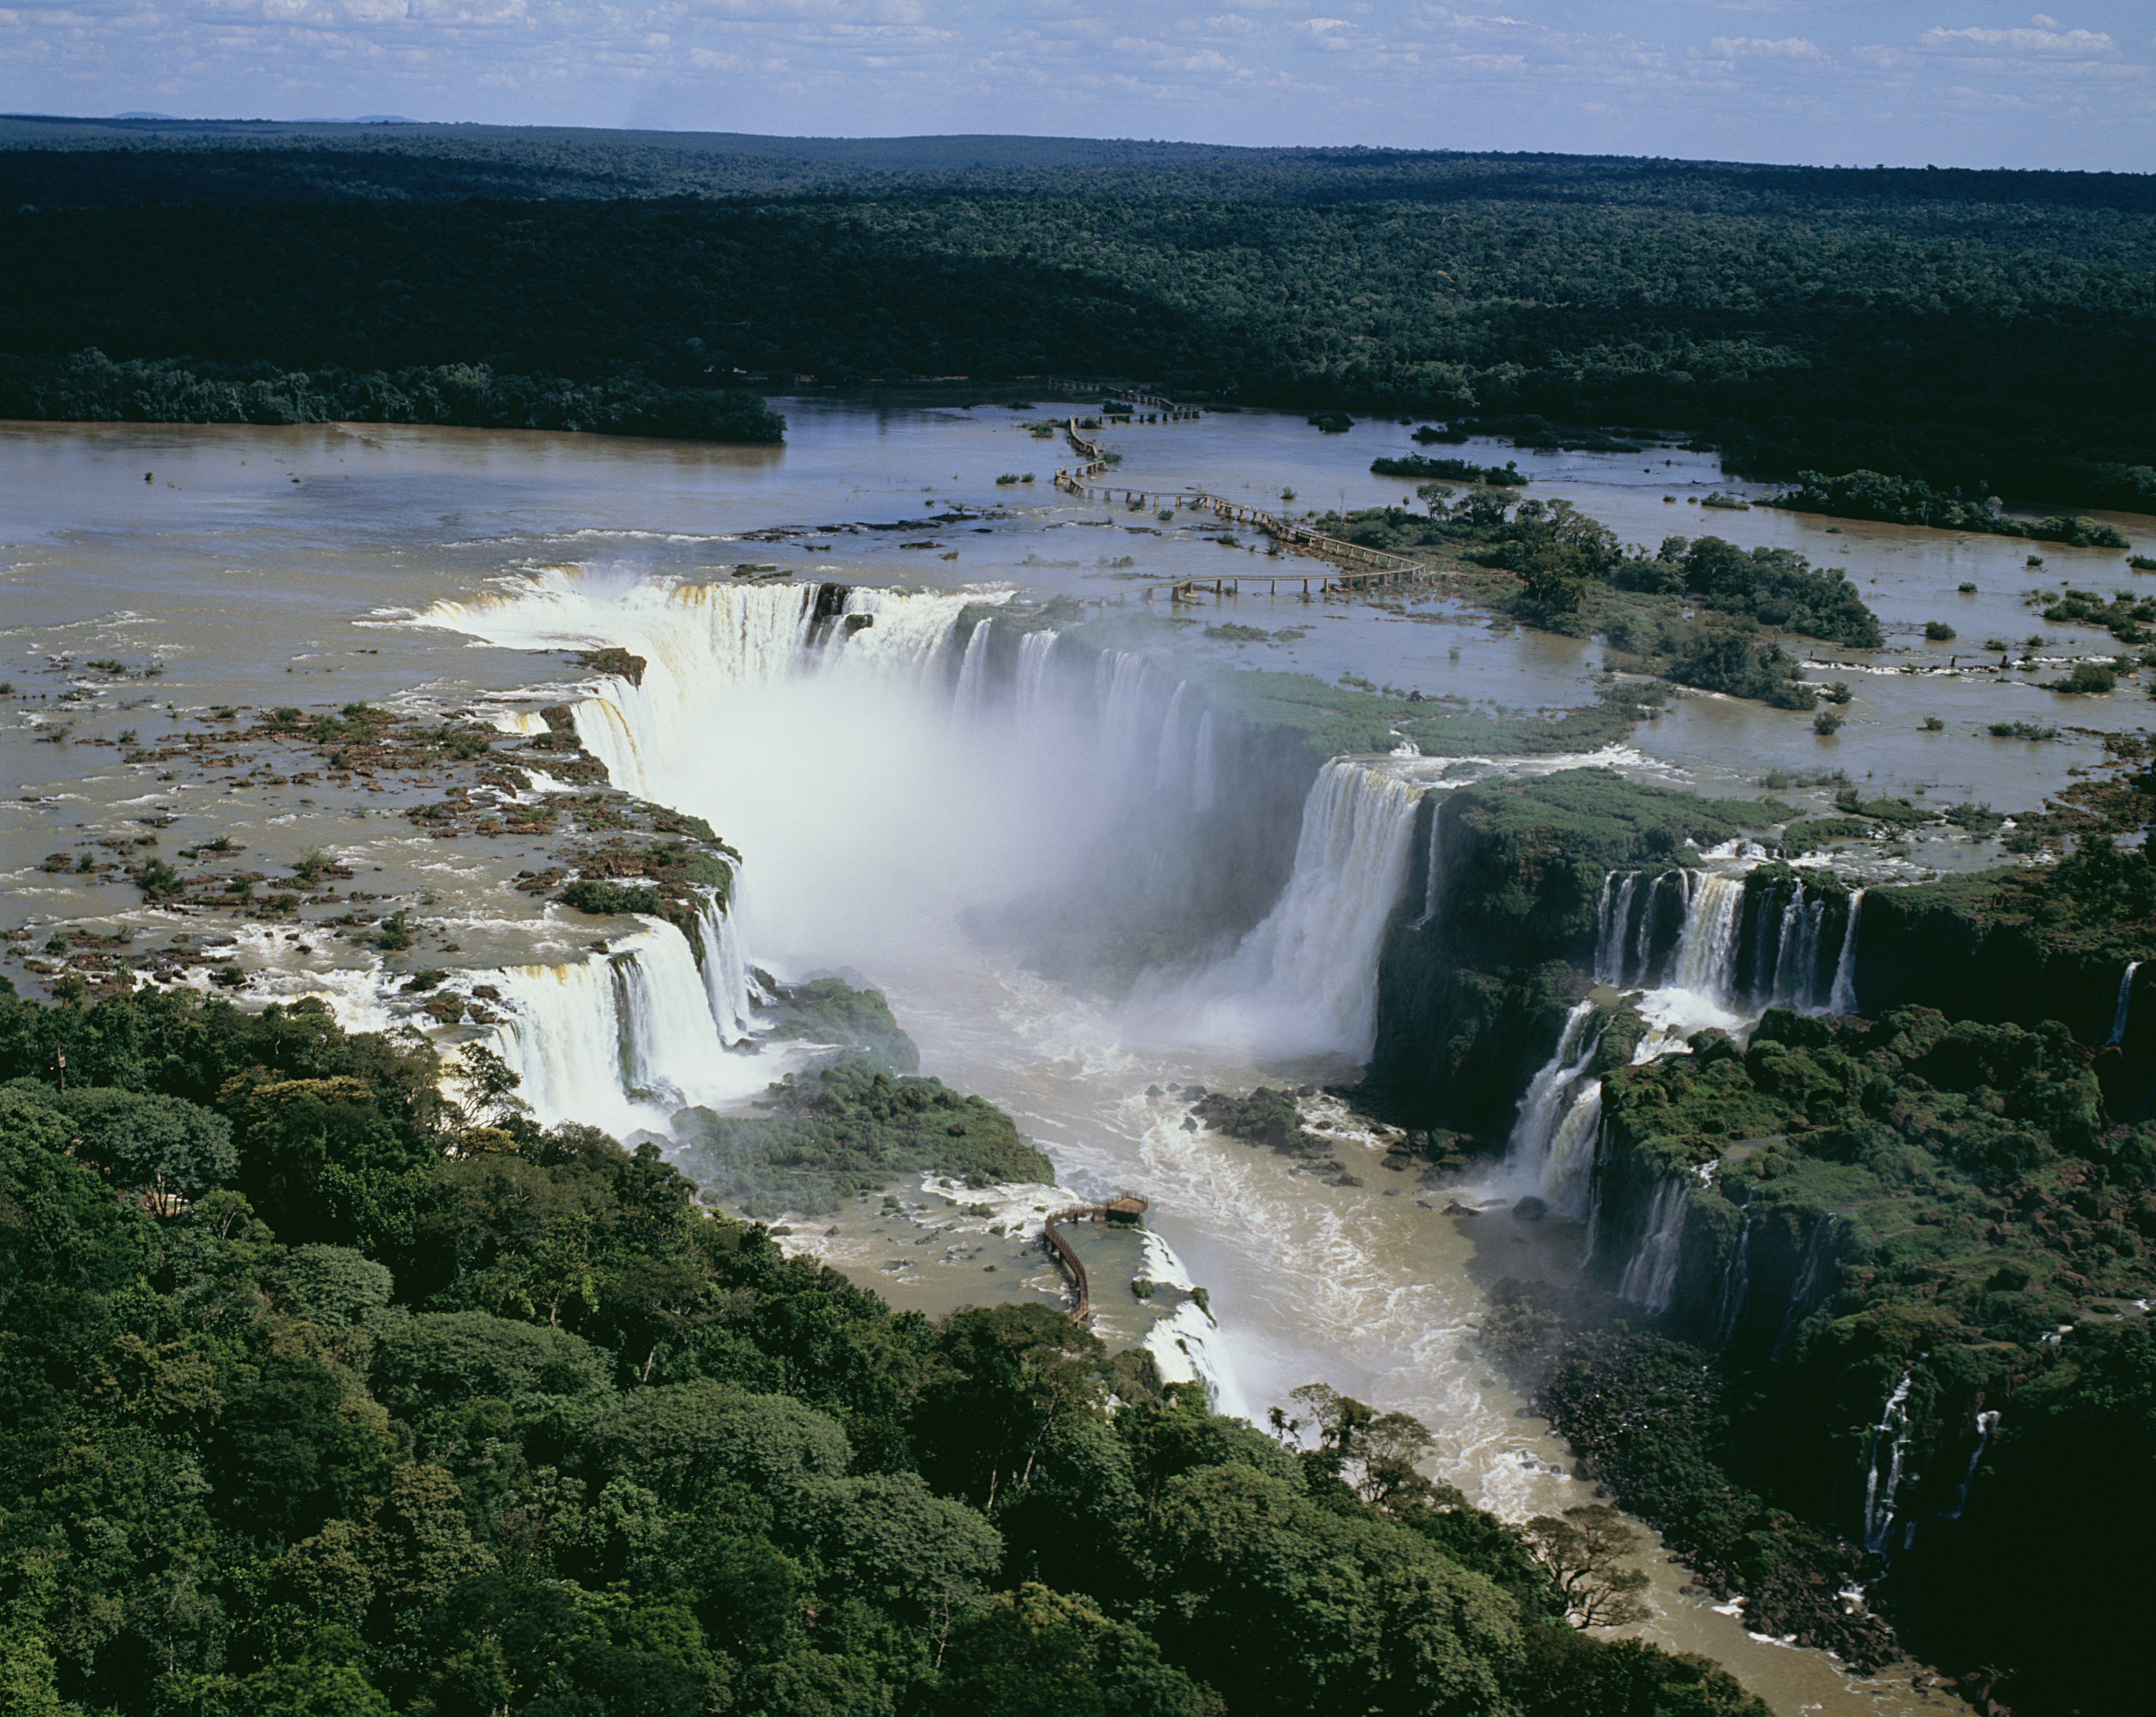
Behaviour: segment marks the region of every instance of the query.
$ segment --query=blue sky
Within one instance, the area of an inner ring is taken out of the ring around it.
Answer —
[[[393,113],[423,119],[850,136],[967,131],[1603,152],[1799,162],[2147,169],[2156,165],[2156,3],[2116,0],[2042,10],[1981,0],[1496,0],[1484,4],[1393,0],[60,0],[0,6],[0,109],[97,115],[143,109],[197,116],[294,118]]]

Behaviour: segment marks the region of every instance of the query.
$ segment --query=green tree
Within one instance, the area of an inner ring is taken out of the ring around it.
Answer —
[[[1652,1612],[1642,1596],[1650,1582],[1645,1571],[1623,1567],[1624,1560],[1640,1552],[1642,1535],[1609,1504],[1590,1504],[1567,1509],[1561,1517],[1538,1516],[1528,1521],[1524,1532],[1532,1553],[1544,1567],[1563,1597],[1568,1616],[1578,1628],[1621,1626],[1646,1619]]]

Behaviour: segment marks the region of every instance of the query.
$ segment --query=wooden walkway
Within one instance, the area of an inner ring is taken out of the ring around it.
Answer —
[[[1203,512],[1255,528],[1290,549],[1338,563],[1347,576],[1337,580],[1322,575],[1319,594],[1336,589],[1362,589],[1407,581],[1434,580],[1441,576],[1425,563],[1337,538],[1296,522],[1199,489],[1160,491],[1102,486],[1091,481],[1113,468],[1105,450],[1081,431],[1076,418],[1066,420],[1065,436],[1081,462],[1055,470],[1055,487],[1082,498],[1123,501],[1134,511],[1164,506]],[[1186,578],[1167,586],[1172,601],[1188,601],[1209,581]],[[1240,576],[1209,580],[1215,597],[1240,593]],[[1270,574],[1265,579],[1274,594],[1282,578]],[[1309,594],[1309,578],[1300,578],[1303,594]]]

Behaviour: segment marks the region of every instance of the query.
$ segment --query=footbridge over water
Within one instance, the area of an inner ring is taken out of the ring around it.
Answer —
[[[1424,562],[1344,540],[1265,511],[1200,489],[1158,491],[1101,486],[1093,481],[1112,469],[1115,462],[1105,450],[1081,429],[1078,418],[1067,419],[1065,434],[1081,462],[1055,471],[1055,487],[1081,498],[1120,501],[1135,511],[1170,506],[1184,511],[1209,512],[1219,517],[1255,528],[1290,550],[1336,563],[1345,577],[1320,576],[1319,594],[1337,589],[1363,589],[1405,582],[1449,583]],[[1240,594],[1240,576],[1213,579],[1183,578],[1167,586],[1171,601],[1190,601],[1209,581],[1215,598]],[[1270,594],[1277,594],[1281,576],[1265,575]],[[1300,578],[1303,594],[1309,594],[1310,578]]]

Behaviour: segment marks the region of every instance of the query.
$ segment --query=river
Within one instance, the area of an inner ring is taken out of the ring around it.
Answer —
[[[222,707],[377,702],[417,712],[505,712],[590,691],[559,650],[575,640],[675,650],[670,589],[721,579],[727,614],[767,614],[775,573],[891,590],[855,671],[839,676],[742,667],[743,634],[726,634],[724,672],[685,655],[612,769],[619,784],[706,817],[746,854],[741,915],[747,953],[788,974],[844,968],[886,989],[932,1072],[1009,1108],[1071,1185],[1134,1188],[1220,1321],[1207,1355],[1222,1408],[1255,1416],[1316,1380],[1430,1425],[1439,1476],[1514,1519],[1586,1499],[1564,1447],[1475,1353],[1471,1334],[1496,1277],[1567,1272],[1578,1230],[1458,1217],[1383,1167],[1378,1142],[1349,1115],[1320,1106],[1359,1185],[1327,1185],[1279,1157],[1186,1125],[1183,1087],[1322,1083],[1354,1075],[1378,930],[1398,890],[1397,815],[1439,766],[1401,763],[1396,793],[1342,810],[1373,912],[1331,892],[1284,902],[1235,980],[1111,1003],[1047,980],[960,927],[985,907],[1033,912],[1081,881],[1089,840],[1146,794],[1202,794],[1204,735],[1175,714],[1176,657],[1368,678],[1509,711],[1586,702],[1600,647],[1515,629],[1437,601],[1385,604],[1242,596],[1194,612],[1294,637],[1235,644],[1189,625],[1119,733],[1102,733],[1050,701],[1029,711],[954,703],[931,655],[968,598],[1024,604],[1050,596],[1165,617],[1168,580],[1256,573],[1250,549],[1217,543],[1218,521],[1076,501],[1048,486],[1065,449],[1024,427],[1059,414],[1055,402],[864,402],[828,398],[779,402],[792,425],[784,447],[748,449],[367,425],[277,429],[0,425],[8,618],[0,632],[0,748],[13,789],[0,806],[0,918],[11,974],[55,927],[155,928],[131,893],[39,862],[156,821],[168,846],[228,835],[270,864],[330,847],[386,901],[424,907],[441,962],[477,967],[580,959],[578,932],[502,890],[502,853],[449,852],[393,814],[425,784],[388,784],[372,799],[254,770],[184,781],[125,763],[122,739]],[[1845,770],[1871,792],[1922,792],[2024,809],[2100,755],[2100,733],[2141,726],[2142,697],[2073,698],[1948,667],[1961,650],[1922,638],[1925,620],[1946,618],[1967,640],[2046,634],[2045,655],[2109,654],[2107,636],[2033,620],[2021,598],[2040,578],[2107,591],[2129,581],[2119,555],[2024,542],[1687,505],[1732,483],[1702,455],[1537,455],[1488,445],[1455,450],[1527,470],[1535,496],[1568,498],[1638,542],[1688,528],[1847,566],[1888,629],[1887,647],[1814,672],[1856,684],[1850,723],[1823,739],[1803,716],[1717,697],[1683,697],[1607,760],[1631,774],[1748,798],[1768,770]],[[1123,480],[1156,491],[1197,484],[1261,506],[1397,503],[1403,485],[1367,470],[1372,456],[1413,446],[1394,423],[1326,436],[1291,415],[1250,412],[1110,432]],[[1899,1714],[1939,1707],[1901,1678],[1853,1678],[1826,1657],[1748,1636],[1738,1617],[1680,1593],[1684,1570],[1656,1556],[1650,1637],[1720,1659],[1781,1712]],[[247,933],[234,952],[267,994],[326,993],[351,1024],[386,1022],[379,962],[357,945]],[[1989,738],[2001,712],[2073,729],[2043,744]],[[746,1096],[781,1063],[750,1056],[726,1070],[724,1090]]]

